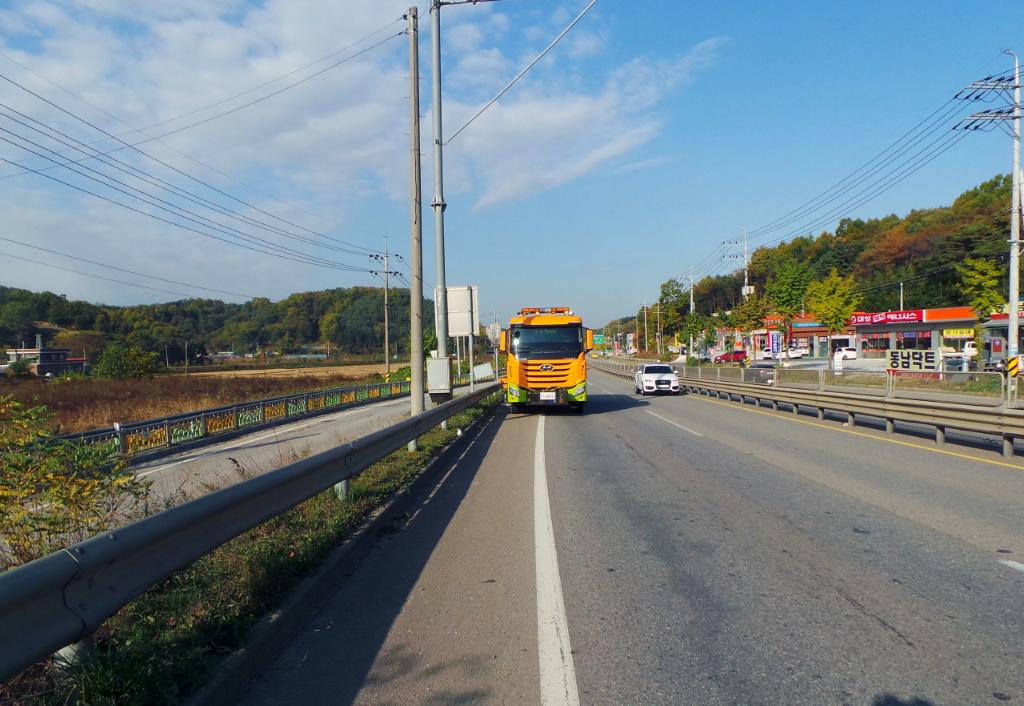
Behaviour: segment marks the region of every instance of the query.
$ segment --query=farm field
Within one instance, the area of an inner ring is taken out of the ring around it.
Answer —
[[[9,395],[29,406],[45,405],[53,416],[53,422],[60,434],[109,427],[115,422],[126,423],[260,399],[296,393],[357,384],[383,373],[383,364],[306,368],[269,369],[191,373],[187,375],[165,375],[139,380],[82,379],[49,382],[33,379],[10,380],[0,377],[0,396]]]

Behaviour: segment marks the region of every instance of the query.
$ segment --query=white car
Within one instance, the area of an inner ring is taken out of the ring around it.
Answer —
[[[668,364],[645,364],[636,372],[634,383],[635,392],[641,395],[652,394],[661,392],[678,395],[680,390],[679,382],[677,374]]]
[[[857,359],[857,352],[855,347],[837,347],[833,354],[834,357],[846,360],[853,360]]]

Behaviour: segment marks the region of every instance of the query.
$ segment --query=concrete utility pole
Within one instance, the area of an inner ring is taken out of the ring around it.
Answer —
[[[689,288],[690,300],[689,312],[691,316],[695,313],[694,288],[694,274],[692,269],[688,278],[690,286]],[[688,357],[693,356],[694,339],[691,333],[689,340]]]
[[[644,348],[645,352],[650,350],[649,342],[648,321],[648,309],[645,300],[643,304],[644,316]]]
[[[391,366],[390,361],[389,334],[389,279],[390,275],[389,264],[389,253],[387,236],[385,236],[385,249],[383,258],[384,268],[384,279],[385,283],[384,294],[384,346],[385,358],[386,380],[390,379]]]
[[[422,211],[420,133],[420,114],[418,48],[418,8],[412,5],[407,12],[409,41],[411,170],[410,282],[410,363],[411,367],[410,412],[412,417],[424,412],[424,365],[422,305],[423,301],[422,274]],[[416,451],[416,441],[412,440],[408,446],[410,451]]]
[[[724,255],[722,259],[738,259],[742,258],[744,282],[741,291],[743,299],[753,294],[753,288],[749,284],[749,279],[748,274],[749,268],[748,245],[747,231],[744,228],[742,238],[742,254],[734,254]],[[737,239],[730,241],[726,241],[726,244],[739,245],[741,244]]]
[[[1019,354],[1019,274],[1021,199],[1020,168],[1021,126],[1021,81],[1019,60],[1016,54],[1007,49],[1003,51],[1014,57],[1013,108],[1013,181],[1012,185],[1013,191],[1011,214],[1009,298],[1008,358]]]
[[[662,338],[661,315],[661,307],[660,301],[656,303],[656,340],[659,358],[662,353]]]
[[[991,130],[1002,121],[1012,120],[1012,185],[1009,272],[1007,359],[1019,355],[1020,248],[1021,204],[1024,197],[1020,161],[1021,129],[1021,78],[1019,58],[1016,53],[1006,48],[1004,53],[1014,58],[1013,76],[989,76],[971,84],[954,97],[974,102],[984,98],[991,92],[1010,96],[1012,104],[1009,108],[990,109],[973,114],[956,125],[953,129],[972,130]]]
[[[902,311],[904,308],[904,283],[901,281],[899,284],[899,309]]]

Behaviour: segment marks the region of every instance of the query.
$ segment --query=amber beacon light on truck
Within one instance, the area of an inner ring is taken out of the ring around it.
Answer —
[[[581,317],[566,307],[526,307],[510,319],[509,327],[501,332],[499,352],[507,354],[506,376],[503,380],[506,401],[514,406],[537,405],[560,405],[582,409],[587,398],[586,381],[586,353],[593,349],[593,332],[583,326]]]

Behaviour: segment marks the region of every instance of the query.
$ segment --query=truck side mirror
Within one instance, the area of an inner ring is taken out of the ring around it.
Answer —
[[[585,350],[589,352],[593,350],[595,346],[594,341],[594,337],[593,330],[588,328],[586,331],[586,339]]]
[[[501,330],[499,338],[499,352],[506,353],[508,349],[508,330]]]

